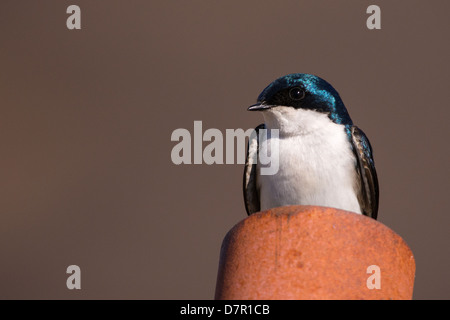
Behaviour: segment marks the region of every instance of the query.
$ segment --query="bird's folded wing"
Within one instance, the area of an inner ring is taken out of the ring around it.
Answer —
[[[357,160],[357,166],[360,182],[360,188],[358,188],[358,199],[363,214],[376,219],[378,214],[379,190],[377,176],[373,159],[372,150],[370,143],[368,139],[362,130],[355,126],[351,127],[352,138],[352,142]]]
[[[258,157],[258,149],[259,151],[258,142],[259,130],[265,128],[265,124],[261,124],[255,128],[255,134],[251,135],[248,143],[246,161],[244,170],[243,183],[243,188],[244,200],[247,213],[249,215],[260,211],[260,207],[259,190],[257,190],[257,176],[256,172],[257,168],[256,165]]]

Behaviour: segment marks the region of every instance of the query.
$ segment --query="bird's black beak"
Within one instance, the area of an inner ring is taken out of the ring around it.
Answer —
[[[274,106],[265,104],[265,102],[259,102],[255,104],[250,106],[247,110],[250,111],[260,111],[272,108]]]

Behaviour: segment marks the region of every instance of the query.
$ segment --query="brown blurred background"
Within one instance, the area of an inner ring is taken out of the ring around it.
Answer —
[[[448,40],[450,3],[446,1],[249,1],[56,1],[2,1],[0,5],[0,188],[0,299],[213,299],[220,247],[227,230],[246,216],[242,196],[242,165],[173,165],[170,156],[172,147],[171,132],[183,127],[193,132],[193,120],[203,120],[203,129],[251,128],[262,122],[261,115],[245,111],[264,87],[277,77],[294,72],[313,73],[326,79],[339,91],[355,123],[367,133],[373,146],[381,190],[379,220],[402,236],[414,252],[417,265],[414,299],[450,299],[449,208],[449,160],[450,108],[448,95],[450,46]],[[366,9],[371,3],[381,6],[382,29],[371,31],[366,28]],[[71,3],[81,7],[81,30],[68,30],[66,9]],[[66,269],[71,263],[81,267],[81,290],[68,290]]]

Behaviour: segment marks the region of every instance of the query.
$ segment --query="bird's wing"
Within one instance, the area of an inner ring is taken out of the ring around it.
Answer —
[[[379,189],[377,176],[373,159],[372,150],[370,143],[368,139],[362,130],[355,126],[352,126],[351,130],[353,147],[357,160],[357,167],[360,185],[358,192],[358,200],[363,214],[370,217],[377,219],[379,198]]]
[[[265,128],[265,124],[261,124],[255,128],[255,135],[251,135],[249,139],[248,144],[246,160],[244,171],[243,180],[243,188],[244,200],[247,213],[249,215],[260,211],[260,207],[259,190],[257,190],[256,173],[257,168],[256,163],[258,155],[258,140],[259,130]]]

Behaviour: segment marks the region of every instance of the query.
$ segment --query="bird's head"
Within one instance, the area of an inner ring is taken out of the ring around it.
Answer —
[[[329,83],[314,75],[298,73],[287,75],[277,79],[264,89],[259,96],[256,103],[248,108],[249,111],[263,111],[264,118],[283,122],[285,127],[291,122],[308,121],[309,117],[304,115],[309,115],[314,114],[327,117],[336,124],[351,125],[352,121],[338,93]]]

